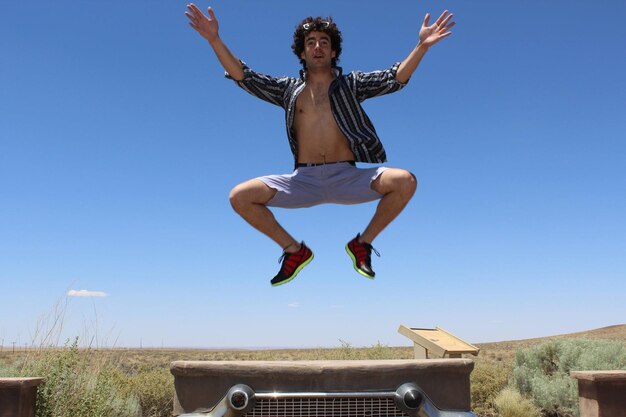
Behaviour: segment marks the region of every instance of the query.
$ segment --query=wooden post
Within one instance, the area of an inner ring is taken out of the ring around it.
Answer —
[[[414,343],[414,353],[415,359],[428,359],[428,353],[427,349],[420,345],[416,343]]]

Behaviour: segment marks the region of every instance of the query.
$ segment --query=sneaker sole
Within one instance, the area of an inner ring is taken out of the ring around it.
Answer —
[[[356,259],[355,257],[349,248],[348,244],[346,244],[345,249],[352,261],[353,267],[357,273],[358,272],[361,275],[365,277],[373,280],[375,277],[368,274],[367,274],[358,268],[356,263]]]
[[[287,283],[293,280],[303,268],[307,265],[313,260],[314,256],[313,252],[310,257],[305,261],[297,268],[296,269],[291,277],[280,282],[274,284],[270,284],[274,287],[279,286]]]

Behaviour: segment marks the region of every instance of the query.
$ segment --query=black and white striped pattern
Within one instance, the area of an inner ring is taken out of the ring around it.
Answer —
[[[395,78],[400,63],[396,63],[389,69],[380,71],[366,72],[354,71],[346,75],[342,75],[341,68],[336,68],[337,76],[330,86],[329,91],[332,112],[341,131],[348,139],[357,162],[380,163],[386,162],[386,153],[372,123],[360,104],[366,99],[391,93],[402,89],[406,84],[398,82]],[[297,142],[293,125],[296,106],[296,99],[305,86],[305,77],[302,73],[300,78],[288,77],[277,78],[253,71],[242,62],[244,73],[244,79],[236,82],[240,87],[252,95],[271,103],[284,108],[287,133],[292,153],[297,162]]]

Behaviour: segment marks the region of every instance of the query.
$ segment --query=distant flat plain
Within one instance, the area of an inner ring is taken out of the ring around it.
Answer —
[[[346,343],[341,343],[341,346],[334,348],[272,349],[196,349],[174,348],[91,348],[92,352],[102,355],[123,368],[153,367],[163,367],[176,360],[322,360],[345,359],[413,359],[413,349],[412,345],[394,347],[378,344],[367,347],[354,347]],[[478,357],[468,356],[478,361],[499,361],[511,364],[514,359],[516,351],[549,340],[580,338],[612,340],[620,341],[626,344],[626,324],[620,324],[580,332],[537,338],[485,343],[472,343],[481,349]],[[10,347],[5,346],[0,349],[0,363],[8,364],[25,355],[34,354],[31,349],[14,350]]]

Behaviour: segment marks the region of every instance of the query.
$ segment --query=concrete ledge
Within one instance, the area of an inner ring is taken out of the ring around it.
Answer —
[[[0,378],[0,417],[34,417],[37,393],[37,387],[43,382],[43,378]]]
[[[473,360],[465,359],[433,359],[431,360],[378,360],[332,361],[176,361],[171,364],[171,372],[175,378],[176,396],[174,406],[174,415],[210,408],[220,401],[230,387],[239,383],[247,384],[255,390],[267,392],[278,391],[289,392],[300,391],[319,392],[385,390],[394,390],[400,385],[407,382],[414,382],[424,391],[439,409],[470,411],[470,389],[469,376],[474,366]]]
[[[623,417],[626,409],[626,371],[574,371],[569,374],[578,381],[580,417]]]

